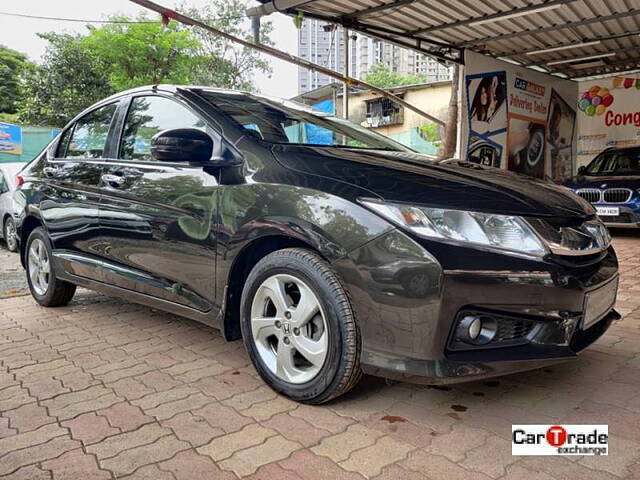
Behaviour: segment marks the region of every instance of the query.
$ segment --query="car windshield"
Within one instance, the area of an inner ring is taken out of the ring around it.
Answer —
[[[365,128],[327,113],[290,101],[260,97],[239,93],[201,91],[200,93],[214,107],[228,116],[235,122],[250,131],[255,137],[273,144],[285,144],[343,148],[354,148],[412,152],[412,150],[399,143]]]
[[[586,170],[586,175],[640,175],[640,148],[635,148],[616,151],[606,152],[595,159],[589,164]]]

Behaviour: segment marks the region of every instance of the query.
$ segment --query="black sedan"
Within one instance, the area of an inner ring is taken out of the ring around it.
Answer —
[[[301,105],[245,93],[193,87],[154,86],[121,93],[96,104],[75,118],[37,159],[22,172],[24,183],[16,194],[21,255],[33,297],[40,304],[53,307],[68,303],[79,285],[172,312],[218,327],[229,340],[242,338],[259,375],[275,390],[301,402],[323,403],[349,390],[364,373],[431,383],[466,381],[524,370],[571,358],[602,335],[617,316],[614,307],[619,266],[607,231],[589,203],[560,187],[496,169],[461,162],[439,164],[365,128]]]

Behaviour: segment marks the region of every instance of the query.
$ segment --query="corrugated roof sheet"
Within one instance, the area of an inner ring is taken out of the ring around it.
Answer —
[[[309,16],[341,24],[358,31],[433,55],[443,60],[460,61],[462,49],[467,48],[496,57],[503,57],[530,67],[572,78],[621,72],[640,68],[640,0],[354,0],[310,0],[297,8]]]

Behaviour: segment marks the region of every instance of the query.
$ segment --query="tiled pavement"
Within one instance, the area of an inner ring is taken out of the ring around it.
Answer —
[[[41,309],[27,296],[0,299],[0,477],[32,479],[223,479],[247,476],[264,479],[427,479],[591,479],[640,478],[640,235],[618,235],[615,241],[623,265],[618,308],[626,316],[576,362],[527,373],[447,388],[421,387],[368,378],[347,396],[323,407],[301,406],[275,395],[257,378],[239,342],[225,343],[214,329],[161,312],[82,291],[68,308]],[[512,423],[558,423],[607,423],[611,436],[609,457],[511,457],[509,440]]]

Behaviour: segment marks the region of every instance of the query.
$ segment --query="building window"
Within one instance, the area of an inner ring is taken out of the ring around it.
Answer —
[[[403,124],[403,107],[386,98],[378,98],[366,102],[366,122],[368,127],[373,128],[389,125]]]

